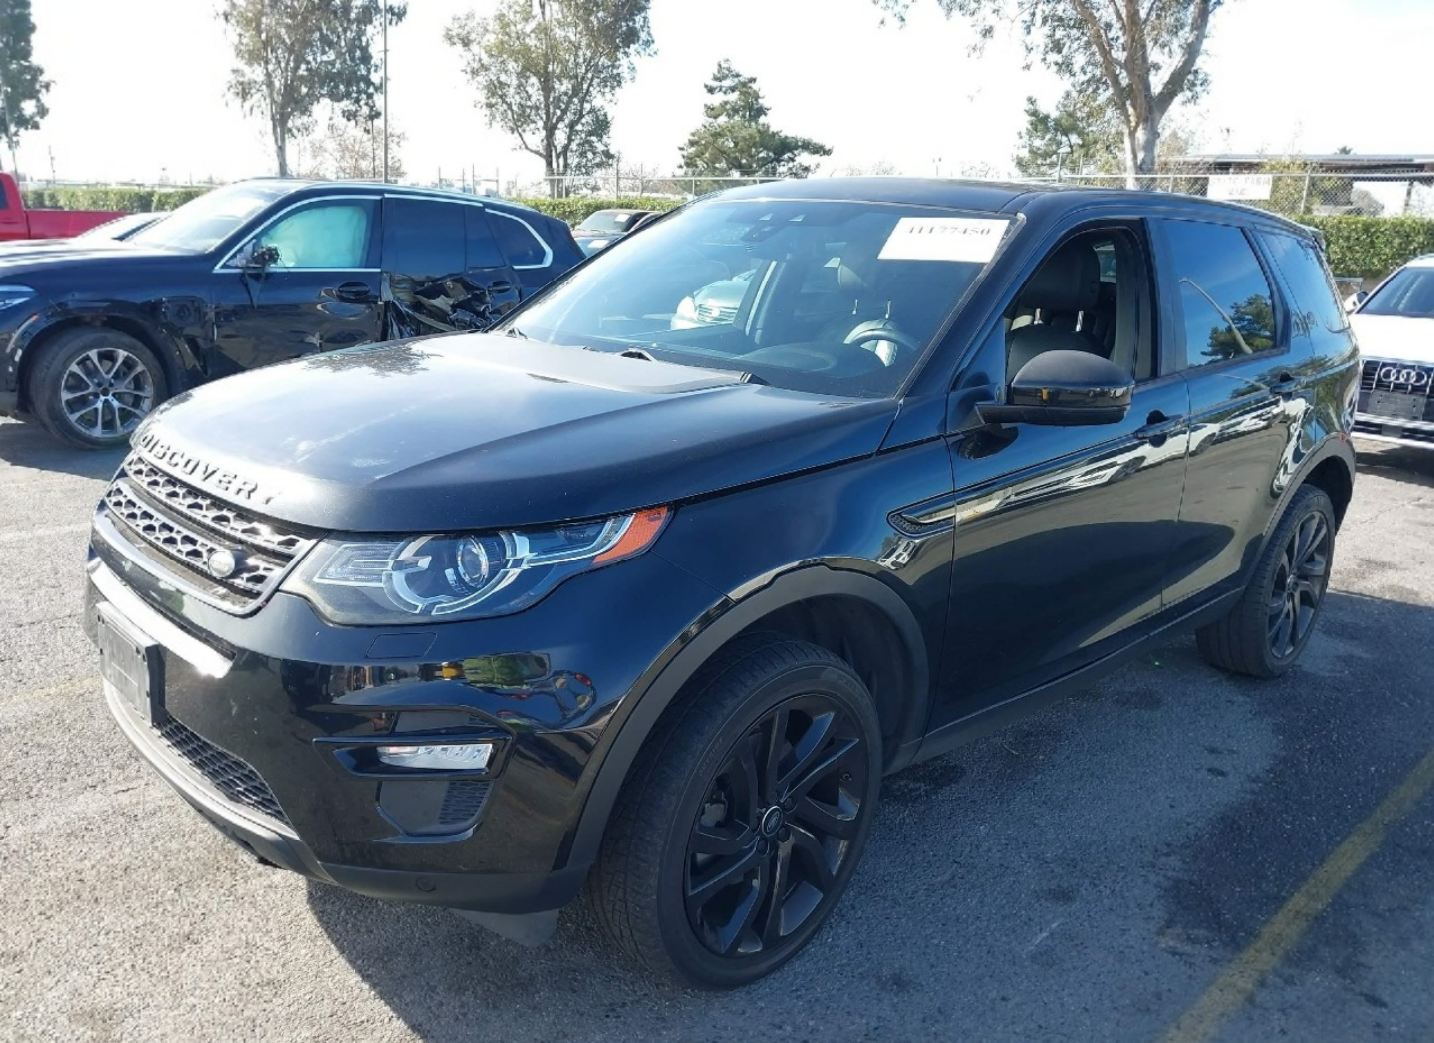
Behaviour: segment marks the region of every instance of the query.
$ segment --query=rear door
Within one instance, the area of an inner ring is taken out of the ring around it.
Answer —
[[[1296,448],[1302,418],[1310,407],[1312,358],[1307,339],[1292,347],[1289,313],[1263,255],[1247,229],[1212,218],[1158,220],[1159,272],[1164,311],[1174,331],[1176,360],[1189,386],[1191,402],[1188,464],[1166,598],[1167,607],[1205,591],[1230,590],[1244,583],[1282,490],[1281,470]]]
[[[486,225],[482,208],[476,204],[415,197],[391,196],[385,199],[385,231],[383,249],[384,297],[388,307],[387,325],[389,338],[420,336],[456,330],[484,330],[517,300],[516,282]]]

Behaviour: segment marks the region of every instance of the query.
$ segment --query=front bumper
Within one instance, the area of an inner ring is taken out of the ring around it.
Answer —
[[[1355,438],[1417,448],[1434,450],[1434,423],[1420,421],[1397,419],[1356,411],[1352,434]]]
[[[156,644],[163,693],[151,716],[144,716],[107,684],[106,700],[123,733],[170,785],[221,832],[263,861],[368,895],[486,913],[527,914],[554,910],[574,898],[589,866],[570,862],[569,853],[597,767],[605,723],[682,630],[712,605],[712,590],[654,554],[573,579],[538,605],[511,617],[417,628],[336,627],[322,620],[304,600],[281,593],[248,618],[193,601],[105,540],[99,523],[88,568],[86,630],[96,640],[102,603]],[[501,752],[489,776],[477,782],[411,775],[399,779],[356,772],[346,753],[380,738],[475,734],[496,737]]]

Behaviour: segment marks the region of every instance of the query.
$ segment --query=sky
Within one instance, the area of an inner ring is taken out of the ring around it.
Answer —
[[[1028,94],[1049,105],[1060,95],[1060,81],[1040,68],[1026,69],[1019,39],[1000,33],[979,58],[967,53],[974,35],[962,21],[943,19],[934,0],[918,0],[905,27],[885,24],[873,0],[651,0],[655,50],[612,104],[615,148],[624,163],[667,172],[678,168],[678,148],[702,118],[703,85],[724,57],[759,82],[776,127],[834,147],[818,174],[889,164],[898,174],[1009,174]],[[53,83],[46,122],[20,139],[19,167],[37,176],[79,181],[177,182],[267,175],[277,169],[265,125],[225,96],[232,55],[212,0],[33,0],[35,57]],[[1202,151],[1328,152],[1346,144],[1363,153],[1434,153],[1434,121],[1414,114],[1427,98],[1428,44],[1434,37],[1434,0],[1229,0],[1215,15],[1204,62],[1213,86],[1200,108],[1184,117]],[[390,106],[394,129],[408,135],[401,154],[411,182],[426,183],[470,169],[483,179],[535,181],[542,164],[487,124],[455,51],[442,41],[442,29],[464,11],[490,12],[498,0],[409,0],[409,16],[389,34]]]

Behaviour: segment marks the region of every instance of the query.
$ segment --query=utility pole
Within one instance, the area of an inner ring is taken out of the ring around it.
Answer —
[[[382,38],[383,60],[382,65],[383,117],[383,131],[382,166],[383,180],[386,185],[389,181],[389,124],[387,63],[388,59],[388,5],[387,0],[382,1]]]

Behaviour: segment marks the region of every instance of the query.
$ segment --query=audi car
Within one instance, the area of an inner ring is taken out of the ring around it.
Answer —
[[[1355,433],[1364,439],[1434,450],[1434,330],[1434,253],[1417,257],[1398,269],[1367,295],[1355,294],[1351,319],[1364,360]]]

